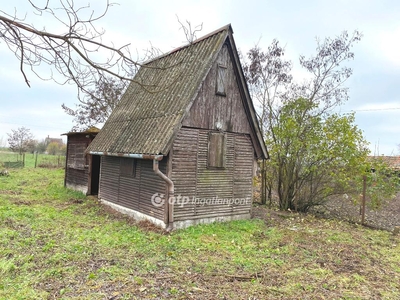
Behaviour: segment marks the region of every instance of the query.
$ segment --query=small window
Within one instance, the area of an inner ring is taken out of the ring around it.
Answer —
[[[136,160],[131,158],[121,158],[120,161],[120,175],[122,176],[135,177],[136,167]]]
[[[224,133],[220,133],[212,132],[209,134],[208,155],[208,167],[215,168],[225,168],[226,154],[226,137]]]
[[[218,95],[226,96],[226,77],[227,69],[225,66],[218,64],[217,73],[216,92],[217,96]]]

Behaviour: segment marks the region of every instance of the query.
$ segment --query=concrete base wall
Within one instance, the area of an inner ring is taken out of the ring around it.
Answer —
[[[73,190],[82,192],[82,193],[86,195],[88,190],[88,187],[84,185],[76,185],[74,184],[66,183],[66,187]]]
[[[227,216],[215,217],[196,219],[192,220],[178,221],[174,222],[173,225],[172,230],[179,229],[183,229],[192,226],[200,224],[208,224],[216,222],[225,222],[229,221],[246,219],[250,219],[250,214],[239,214],[241,215]],[[163,221],[147,215],[125,207],[100,199],[101,203],[106,205],[121,213],[128,215],[138,221],[147,220],[160,227],[167,230],[167,225]]]
[[[117,211],[122,213],[128,215],[138,221],[147,220],[162,228],[166,229],[166,225],[163,221],[153,217],[122,206],[116,204],[105,200],[100,199],[100,202],[112,208]]]
[[[240,215],[228,216],[214,217],[197,219],[193,220],[177,221],[173,223],[173,229],[183,229],[192,226],[200,224],[208,224],[216,222],[224,222],[236,220],[250,219],[250,214],[242,214]]]

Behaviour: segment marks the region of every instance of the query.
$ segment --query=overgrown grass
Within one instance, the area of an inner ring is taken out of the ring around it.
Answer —
[[[196,226],[168,234],[152,229],[148,224],[139,224],[100,205],[96,200],[63,188],[63,170],[55,170],[26,168],[12,171],[10,177],[0,177],[0,299],[252,299],[400,299],[400,252],[399,239],[388,232],[368,229],[343,222],[317,219],[311,216],[298,216],[271,221],[252,220]]]

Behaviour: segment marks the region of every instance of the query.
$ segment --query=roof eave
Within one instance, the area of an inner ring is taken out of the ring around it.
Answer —
[[[161,159],[165,156],[164,155],[156,154],[150,154],[130,153],[115,153],[109,152],[103,151],[105,152],[97,151],[90,151],[87,153],[92,155],[107,156],[113,156],[117,157],[134,158],[138,159],[157,160],[163,160]]]

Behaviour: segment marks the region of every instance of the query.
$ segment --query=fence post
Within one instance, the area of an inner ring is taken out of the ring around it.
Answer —
[[[36,168],[37,167],[38,153],[36,150],[35,163],[34,167]]]
[[[22,164],[24,168],[25,166],[25,153],[23,153],[22,160],[23,164]]]
[[[266,160],[264,159],[262,160],[261,169],[261,204],[264,205],[266,204],[267,200],[267,189],[266,170]]]
[[[361,222],[363,226],[365,222],[365,215],[366,197],[366,175],[364,175],[363,178],[363,191],[362,198],[361,215]]]

